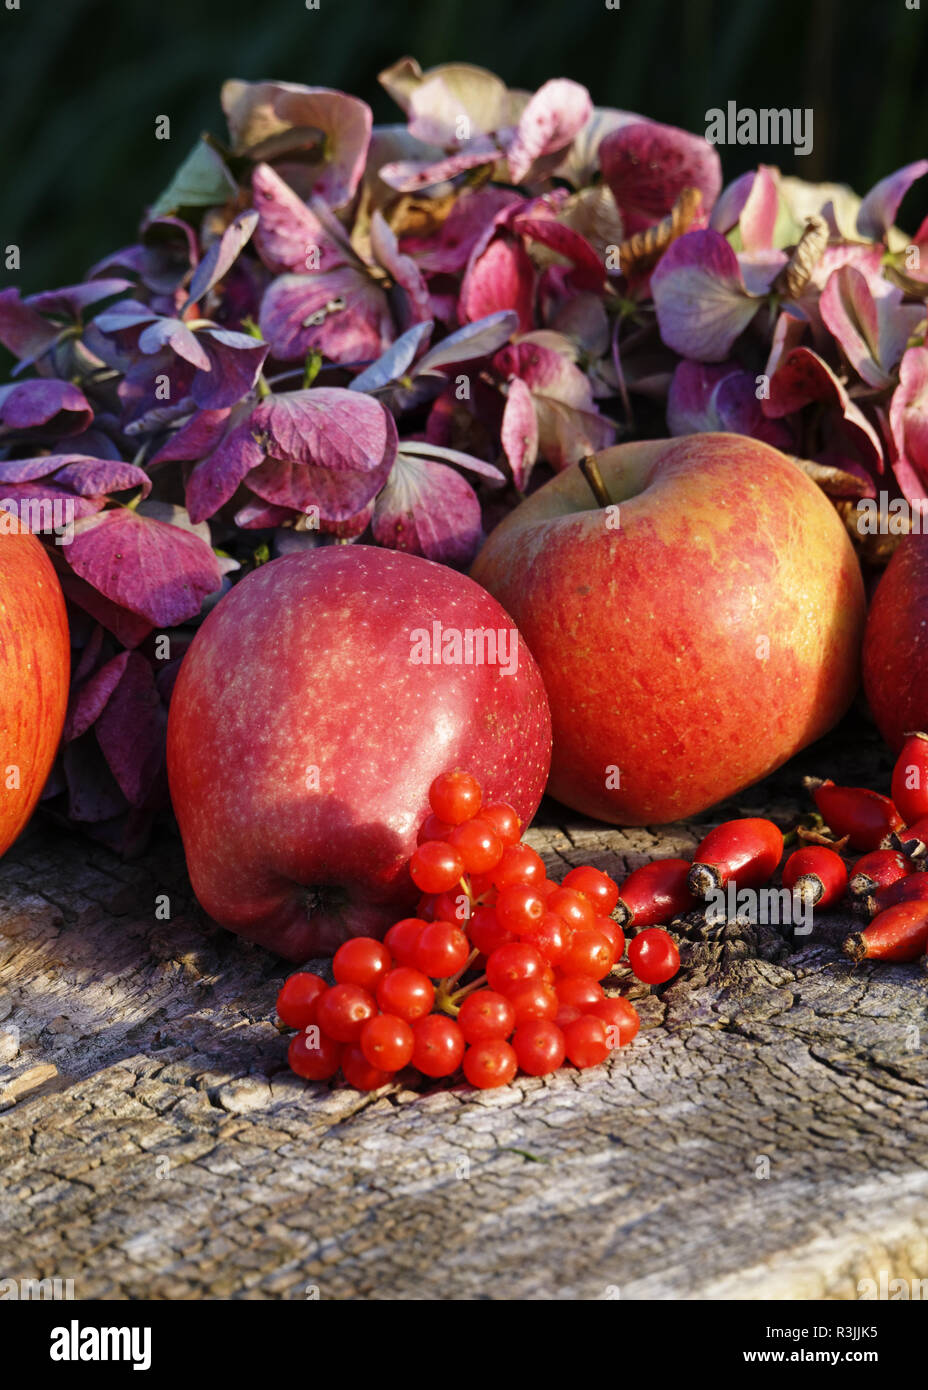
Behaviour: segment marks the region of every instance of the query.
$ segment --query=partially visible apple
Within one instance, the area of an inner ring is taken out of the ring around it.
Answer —
[[[195,893],[206,912],[223,925],[296,961],[332,951],[351,934],[379,934],[413,907],[418,896],[404,865],[415,848],[418,827],[428,813],[428,787],[439,772],[460,766],[478,777],[487,800],[508,800],[527,823],[541,799],[550,761],[550,717],[539,671],[508,616],[488,594],[465,575],[406,553],[355,545],[311,550],[272,561],[238,583],[205,620],[182,663],[170,706],[167,755],[171,793]],[[423,662],[425,632],[431,644],[437,622],[449,640],[437,648],[438,658],[455,656],[455,635],[477,629],[501,633],[503,664]]]
[[[846,710],[857,687],[865,605],[861,571],[841,521],[829,501],[795,464],[774,449],[742,435],[700,435],[616,446],[596,455],[612,507],[599,507],[579,466],[570,467],[529,497],[492,532],[471,572],[501,602],[521,629],[543,673],[552,713],[554,741],[549,793],[576,810],[620,825],[659,824],[697,813],[759,779],[830,728]]]
[[[928,534],[911,534],[902,538],[874,592],[866,629],[863,653],[863,673],[865,693],[877,724],[883,736],[895,752],[901,748],[906,732],[928,729]]]
[[[51,769],[61,736],[67,707],[70,665],[70,646],[64,598],[55,572],[40,542],[5,513],[0,535],[0,855],[6,852],[31,817]]]

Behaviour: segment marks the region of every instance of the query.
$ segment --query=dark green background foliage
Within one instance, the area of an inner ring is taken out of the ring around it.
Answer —
[[[805,177],[851,182],[860,192],[889,171],[928,152],[928,0],[918,12],[898,0],[624,0],[617,12],[600,0],[443,0],[409,4],[386,0],[321,0],[320,11],[307,11],[304,0],[20,0],[20,11],[8,11],[0,0],[0,90],[2,97],[0,244],[19,243],[24,257],[18,282],[26,292],[75,280],[100,256],[132,239],[139,214],[160,190],[202,129],[224,132],[217,91],[224,77],[271,78],[342,87],[372,102],[376,120],[396,120],[396,109],[375,83],[378,70],[405,53],[426,66],[457,58],[488,66],[514,86],[534,88],[551,76],[570,76],[588,85],[595,100],[703,131],[706,109],[734,100],[744,107],[813,106],[815,113],[815,151],[803,160],[783,151],[731,147],[721,151],[727,178],[765,158]],[[928,208],[928,199],[916,190],[907,202],[900,224],[912,230]],[[171,116],[172,140],[154,139],[155,116]]]

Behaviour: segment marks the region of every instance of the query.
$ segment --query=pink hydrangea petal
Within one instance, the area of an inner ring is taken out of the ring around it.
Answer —
[[[501,428],[501,442],[513,475],[513,480],[517,489],[524,491],[538,455],[538,427],[532,395],[528,385],[519,377],[513,377],[509,383]]]
[[[861,236],[875,240],[881,240],[894,223],[899,206],[911,186],[919,179],[928,174],[928,159],[921,159],[901,168],[879,182],[870,190],[861,203],[857,217],[857,231]]]
[[[707,362],[722,361],[757,312],[760,301],[749,296],[745,287],[738,259],[726,239],[711,229],[687,233],[672,243],[662,257],[651,277],[651,287],[661,336],[665,344],[684,356]]]
[[[419,555],[442,563],[465,566],[474,558],[482,536],[480,504],[470,484],[450,467],[423,457],[400,456],[387,484],[377,498],[372,525],[377,544]]]
[[[350,249],[280,177],[269,165],[260,162],[252,173],[252,188],[259,221],[254,237],[255,246],[264,264],[272,271],[304,273],[310,270],[325,272],[356,261]]]
[[[472,257],[462,282],[459,300],[459,316],[464,321],[476,321],[503,310],[512,310],[517,314],[519,326],[524,332],[534,327],[534,303],[535,269],[523,245],[503,232],[492,238],[486,248]]]
[[[568,79],[554,79],[546,82],[533,95],[521,113],[513,136],[507,147],[506,154],[511,180],[521,184],[528,176],[534,162],[541,157],[563,151],[583,128],[593,113],[592,101],[586,88]]]
[[[270,346],[272,355],[284,361],[300,361],[314,348],[333,362],[352,363],[378,357],[393,338],[393,325],[384,291],[365,271],[346,266],[330,272],[305,275],[281,275],[267,290],[262,303],[259,322],[263,338]]]
[[[605,136],[599,148],[600,167],[622,213],[628,236],[651,225],[669,213],[683,188],[692,187],[701,191],[704,210],[709,213],[722,187],[721,166],[717,151],[704,138],[668,125],[643,119],[622,126]]]
[[[198,614],[204,598],[220,588],[222,577],[220,566],[210,546],[189,531],[139,514],[127,508],[118,508],[78,522],[72,543],[64,549],[73,571],[113,602],[136,613],[162,628],[179,624]]]

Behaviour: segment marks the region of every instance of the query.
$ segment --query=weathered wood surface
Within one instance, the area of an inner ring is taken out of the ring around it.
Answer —
[[[912,967],[852,966],[836,950],[848,919],[829,918],[797,944],[774,928],[726,931],[721,939],[685,941],[680,979],[653,994],[638,986],[643,1032],[606,1067],[477,1095],[464,1088],[363,1095],[304,1084],[284,1069],[285,1042],[270,1020],[284,965],[203,922],[190,896],[179,845],[169,840],[130,866],[86,842],[37,826],[0,865],[0,1278],[73,1277],[75,1297],[224,1298],[856,1298],[861,1278],[928,1278],[928,978]],[[607,830],[550,808],[530,836],[557,875],[584,860],[618,873],[657,853],[689,852],[704,827],[691,824],[652,832]],[[818,770],[857,781],[886,774],[871,746],[864,766],[846,739],[805,757],[725,809],[793,817],[801,771]],[[156,920],[155,898],[168,893],[172,919]]]

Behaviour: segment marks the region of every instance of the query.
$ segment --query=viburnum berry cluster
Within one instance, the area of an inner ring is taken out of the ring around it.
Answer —
[[[595,1066],[636,1037],[640,1020],[635,1007],[625,997],[607,997],[602,983],[625,953],[625,935],[615,918],[620,889],[609,876],[591,865],[575,867],[559,885],[548,878],[541,856],[521,839],[520,817],[504,803],[483,805],[480,785],[471,774],[456,769],[436,777],[429,794],[431,812],[422,825],[408,872],[421,894],[417,916],[396,921],[382,941],[360,936],[344,942],[333,958],[333,986],[314,973],[298,972],[285,981],[276,1004],[280,1022],[298,1030],[289,1047],[289,1065],[300,1076],[317,1081],[331,1079],[340,1070],[346,1082],[362,1091],[377,1089],[410,1064],[428,1078],[448,1077],[462,1069],[465,1079],[480,1090],[506,1085],[520,1072],[533,1076],[549,1074],[568,1061],[581,1069]],[[660,985],[675,976],[681,962],[673,938],[660,927],[642,930],[628,945],[628,962],[640,982]]]

